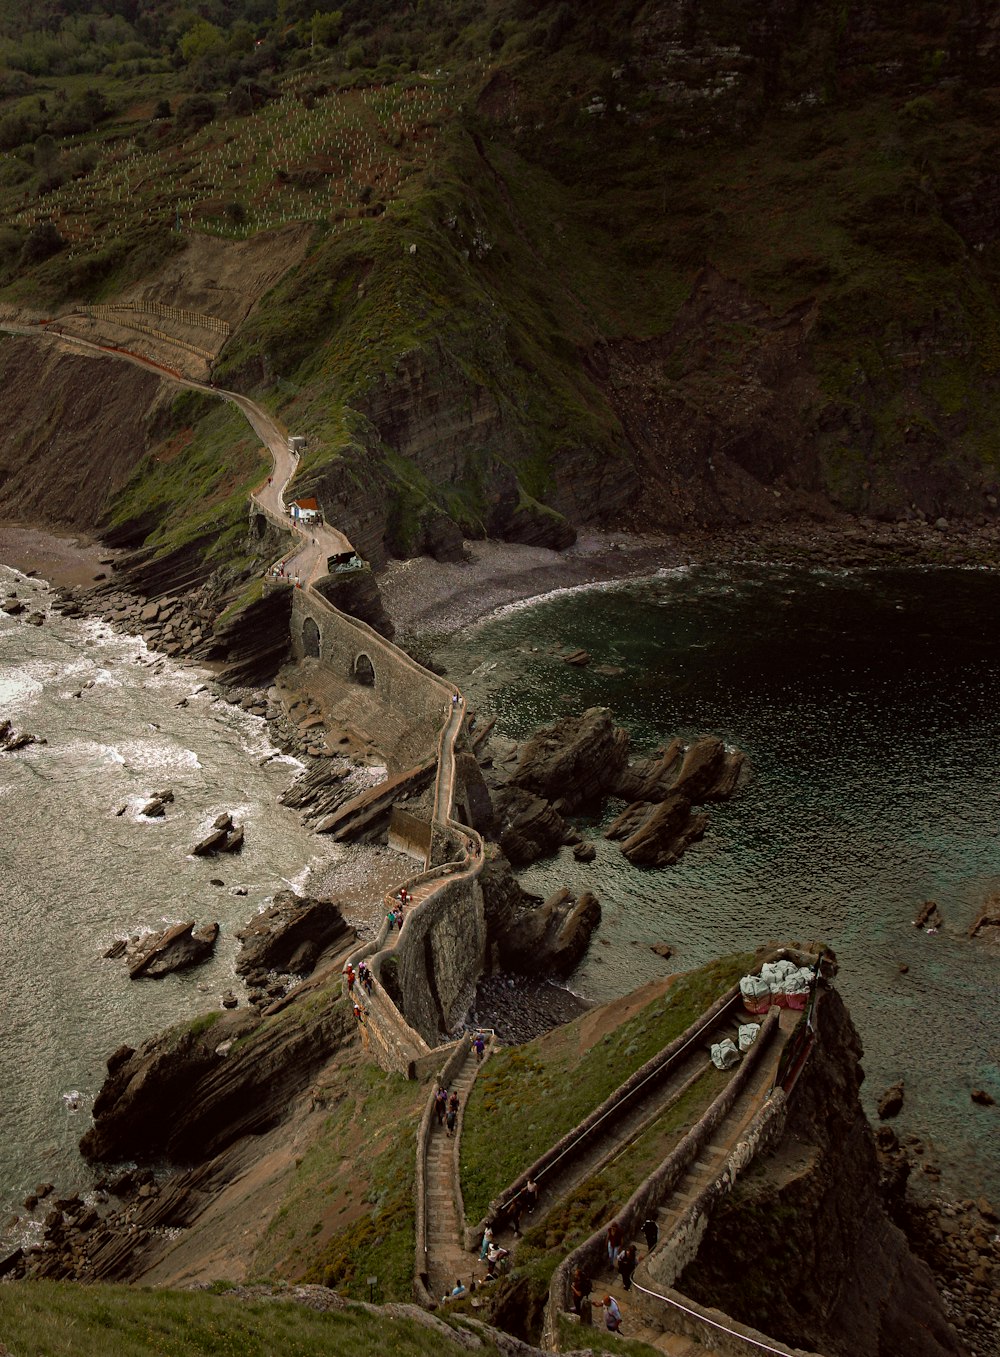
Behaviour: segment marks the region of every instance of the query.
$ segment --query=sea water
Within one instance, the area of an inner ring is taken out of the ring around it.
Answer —
[[[927,1158],[943,1165],[945,1191],[1000,1193],[997,1109],[974,1106],[969,1090],[984,1087],[1000,1104],[1000,951],[964,936],[984,899],[1000,889],[1000,574],[968,570],[864,570],[836,573],[756,566],[672,570],[642,581],[565,591],[504,609],[482,624],[440,641],[435,652],[480,711],[496,713],[500,733],[519,739],[557,715],[605,704],[630,731],[636,752],[650,752],[676,734],[717,733],[748,756],[749,778],[731,803],[711,807],[708,833],[673,868],[633,868],[595,822],[581,824],[598,848],[594,865],[578,865],[567,848],[522,873],[523,885],[541,895],[562,884],[596,890],[604,906],[602,925],[570,986],[593,999],[606,1000],[656,976],[774,940],[824,940],[842,963],[838,983],[864,1042],[867,1109],[887,1085],[904,1077],[907,1097],[896,1128],[928,1139]],[[912,920],[926,899],[937,900],[947,925],[935,936],[914,928]],[[565,665],[560,654],[582,647],[592,656],[585,668]],[[668,964],[649,950],[663,940],[676,949]]]
[[[117,635],[100,622],[67,619],[51,611],[48,587],[0,566],[0,595],[15,589],[27,606],[48,614],[40,628],[0,613],[0,716],[46,741],[0,757],[0,984],[3,998],[0,1031],[0,1228],[36,1183],[53,1180],[61,1191],[87,1188],[91,1178],[77,1151],[111,1052],[218,1005],[221,994],[235,984],[236,930],[268,903],[277,889],[304,882],[311,867],[326,873],[345,850],[305,832],[296,814],[276,804],[300,766],[272,746],[266,723],[214,697],[207,674],[152,655],[140,639]],[[130,981],[125,961],[102,958],[112,941],[187,920],[220,922],[221,932],[213,958],[197,968],[157,980]],[[224,810],[246,827],[245,849],[237,857],[195,858],[190,851]],[[175,794],[163,818],[143,818],[141,811],[153,792],[168,788]],[[3,1230],[3,1242],[23,1237],[15,1227]]]

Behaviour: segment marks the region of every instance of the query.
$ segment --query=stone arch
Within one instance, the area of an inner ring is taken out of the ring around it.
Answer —
[[[301,633],[303,653],[308,657],[319,658],[321,653],[321,641],[319,627],[313,618],[308,616],[303,620]]]
[[[354,681],[364,686],[374,687],[376,679],[374,666],[371,659],[366,653],[362,652],[357,655],[354,662],[352,673]]]

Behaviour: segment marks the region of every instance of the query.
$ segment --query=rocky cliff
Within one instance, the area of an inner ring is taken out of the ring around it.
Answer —
[[[825,992],[818,1014],[819,1039],[792,1098],[786,1133],[779,1147],[739,1180],[712,1219],[697,1259],[680,1277],[679,1289],[795,1346],[840,1357],[953,1357],[966,1351],[947,1322],[929,1270],[910,1251],[905,1236],[890,1220],[880,1193],[880,1174],[873,1135],[859,1103],[861,1043],[838,993]]]

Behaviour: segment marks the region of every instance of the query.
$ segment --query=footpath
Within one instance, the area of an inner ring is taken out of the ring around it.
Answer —
[[[459,1133],[451,1137],[444,1126],[439,1126],[435,1117],[432,1121],[426,1156],[425,1189],[425,1269],[431,1294],[439,1298],[449,1294],[459,1278],[467,1288],[472,1275],[473,1258],[464,1248],[464,1220],[457,1194],[460,1141]],[[464,1110],[469,1092],[478,1072],[478,1063],[471,1046],[463,1064],[450,1081],[450,1091],[458,1095],[460,1108]]]

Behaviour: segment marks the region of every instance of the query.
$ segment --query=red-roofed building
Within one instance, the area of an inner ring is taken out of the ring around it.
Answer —
[[[305,497],[293,501],[289,506],[289,513],[295,523],[313,523],[320,520],[321,514],[316,497]]]

